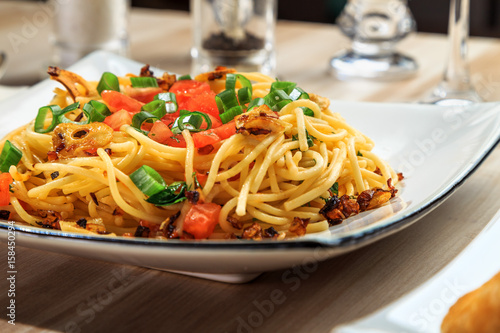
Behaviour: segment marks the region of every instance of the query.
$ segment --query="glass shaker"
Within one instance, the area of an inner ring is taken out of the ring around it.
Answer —
[[[352,49],[344,51],[334,57],[330,63],[331,68],[336,76],[341,79],[356,78],[379,78],[394,79],[407,77],[415,74],[418,68],[416,62],[411,58],[400,53],[395,50],[396,44],[416,29],[416,24],[407,5],[407,0],[349,0],[344,10],[338,19],[337,23],[342,32],[352,40]]]
[[[191,8],[193,25],[192,70],[193,75],[205,72],[213,71],[216,66],[223,66],[233,68],[243,72],[255,71],[270,75],[274,75],[276,65],[274,40],[277,8],[277,0],[191,0]]]

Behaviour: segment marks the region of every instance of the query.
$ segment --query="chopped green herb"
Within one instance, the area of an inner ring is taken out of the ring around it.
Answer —
[[[187,190],[187,186],[185,182],[174,182],[163,190],[149,197],[146,201],[153,204],[157,206],[167,206],[182,202],[182,201],[186,200],[185,191]]]
[[[330,189],[330,193],[331,191],[332,195],[334,195],[338,196],[339,185],[336,181]]]
[[[100,95],[104,90],[109,90],[120,91],[120,87],[118,77],[112,73],[108,72],[104,72],[102,75],[96,89]]]
[[[306,131],[306,137],[307,143],[309,148],[314,146],[314,141],[312,140],[316,140],[318,141],[315,137],[309,134],[307,130]],[[292,135],[292,141],[298,141],[298,134],[294,135]]]

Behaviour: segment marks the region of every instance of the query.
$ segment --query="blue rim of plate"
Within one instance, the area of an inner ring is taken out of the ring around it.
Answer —
[[[406,215],[398,216],[388,219],[386,224],[353,234],[341,237],[333,237],[329,239],[301,238],[279,241],[265,240],[261,241],[243,240],[216,241],[212,240],[197,241],[175,240],[153,240],[137,238],[94,236],[81,235],[74,233],[54,232],[48,229],[25,226],[14,225],[14,230],[30,236],[41,236],[48,238],[60,238],[85,241],[132,246],[141,246],[167,248],[223,250],[231,249],[238,250],[301,249],[322,248],[329,249],[333,248],[360,247],[378,240],[389,233],[406,227],[417,221],[442,203],[450,196],[473,174],[492,152],[500,141],[500,137],[483,154],[464,174],[446,187],[441,195],[437,196],[424,205],[416,207]],[[0,224],[0,232],[4,232],[11,226],[4,219]]]

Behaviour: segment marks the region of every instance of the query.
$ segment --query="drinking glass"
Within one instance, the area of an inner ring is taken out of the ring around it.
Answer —
[[[400,53],[395,50],[396,44],[416,29],[416,24],[407,5],[407,0],[349,0],[337,22],[342,32],[352,40],[352,49],[344,51],[330,60],[330,66],[334,74],[341,79],[356,78],[371,78],[394,79],[407,77],[415,74],[418,68],[416,61],[411,58]]]
[[[277,9],[277,0],[191,0],[191,5],[193,26],[192,69],[194,75],[205,72],[213,71],[216,66],[224,66],[234,68],[240,71],[255,71],[274,76],[276,62],[274,44]]]
[[[97,50],[106,50],[124,56],[128,55],[128,14],[131,0],[49,0],[47,5],[54,12],[53,27],[50,39],[53,51],[52,60],[55,65],[65,68],[71,65],[86,55]]]
[[[466,58],[467,54],[467,43],[469,35],[469,18],[470,0],[451,0],[450,6],[449,23],[449,54],[442,81],[438,85],[422,102],[432,104],[461,106],[483,101],[478,94],[471,83],[469,71]]]

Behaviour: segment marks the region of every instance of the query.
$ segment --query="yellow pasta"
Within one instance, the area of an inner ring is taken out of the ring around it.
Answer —
[[[198,133],[191,128],[185,128],[176,134],[185,146],[174,147],[127,124],[108,131],[109,141],[99,144],[104,132],[99,132],[91,148],[82,147],[83,155],[62,154],[69,144],[56,131],[63,123],[47,133],[36,130],[34,121],[10,133],[3,142],[8,141],[22,152],[20,162],[8,170],[13,179],[9,203],[2,208],[11,213],[12,219],[33,225],[57,228],[71,221],[71,231],[90,230],[83,221],[92,221],[98,233],[163,239],[174,238],[241,238],[258,240],[263,238],[284,239],[327,230],[333,224],[340,223],[351,215],[345,207],[357,207],[354,213],[386,203],[396,193],[394,186],[401,178],[387,163],[371,151],[374,146],[373,141],[345,122],[341,115],[330,110],[328,99],[312,94],[302,94],[300,98],[291,98],[279,108],[264,104],[235,117],[235,134],[200,147],[200,136],[212,131]],[[182,184],[184,192],[178,194],[180,199],[167,205],[150,200],[157,192],[147,195],[130,175],[143,166],[153,168],[164,182],[164,191],[177,184]],[[226,71],[212,80],[204,76],[197,77],[198,81],[220,91],[224,89],[228,75],[235,75],[237,82],[235,92],[245,88],[242,77],[252,83],[253,99],[269,97],[275,81],[263,74]],[[197,211],[198,220],[204,207],[216,207],[217,214],[208,232],[198,232],[202,222],[193,219],[193,211]],[[63,109],[71,102],[68,92],[56,88],[54,100]],[[93,124],[73,124],[75,131],[84,129],[83,136],[90,135]],[[76,96],[74,100],[108,102],[99,95],[89,96]],[[120,78],[121,90],[131,92],[130,78]],[[83,105],[74,111],[66,116],[74,123]],[[95,84],[88,82],[89,91],[96,91]],[[46,127],[53,120],[49,117],[45,121]],[[108,128],[106,120],[99,128]],[[66,145],[56,144],[61,139]],[[244,112],[248,105],[241,105]]]

